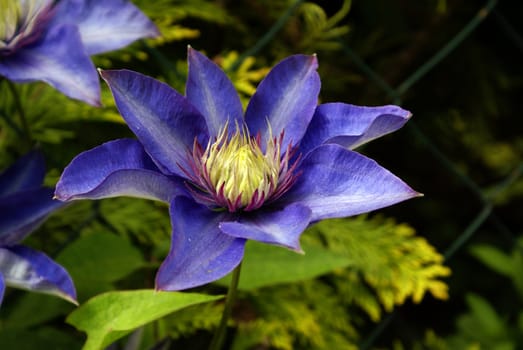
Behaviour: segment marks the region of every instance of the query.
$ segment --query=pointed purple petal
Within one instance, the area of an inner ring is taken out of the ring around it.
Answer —
[[[71,25],[51,27],[38,42],[33,45],[23,47],[13,54],[0,59],[0,74],[13,81],[18,82],[44,81],[71,98],[78,99],[95,106],[100,106],[100,89],[99,80],[94,66],[82,45],[80,35],[76,27]]]
[[[365,143],[401,128],[412,117],[410,112],[394,105],[389,105],[377,107],[370,107],[358,106],[341,103],[327,103],[317,107],[314,116],[300,145],[300,151],[304,154],[316,147],[325,143],[335,143],[347,148],[353,149]]]
[[[283,130],[285,132],[282,149],[283,152],[289,143],[298,144],[304,134],[316,108],[320,87],[320,79],[316,70],[318,66],[316,56],[294,55],[285,59],[274,67],[260,84],[256,92],[251,99],[246,111],[245,119],[252,136],[261,133],[262,139],[265,143],[270,134],[267,125],[269,121],[273,136],[278,137]]]
[[[0,248],[0,272],[3,276],[7,286],[24,289],[36,292],[55,295],[76,304],[76,293],[73,282],[66,270],[51,259],[47,255],[24,246],[16,245],[17,246],[5,247]]]
[[[336,145],[323,145],[311,151],[300,166],[301,175],[290,191],[283,199],[287,202],[297,202],[307,206],[313,211],[311,222],[327,218],[344,217],[364,213],[400,202],[420,195],[401,180],[384,168],[380,166],[374,161],[359,154]]]
[[[1,306],[5,292],[5,282],[2,274],[0,271],[0,306]]]
[[[188,52],[188,63],[189,67],[186,88],[186,94],[187,98],[200,112],[205,117],[210,135],[217,136],[228,120],[230,126],[234,127],[237,121],[240,126],[243,124],[243,112],[241,102],[237,93],[232,83],[226,75],[217,65],[202,54],[195,50],[189,47]]]
[[[159,31],[153,23],[134,5],[130,2],[125,0],[109,0],[97,1],[75,0],[63,0],[58,2],[56,7],[55,22],[73,24],[78,26],[81,36],[82,41],[87,53],[91,55],[118,49],[126,46],[136,40],[147,37],[154,37],[160,35]]]
[[[26,236],[36,229],[46,218],[50,214],[64,205],[64,203],[53,199],[53,190],[49,188],[39,188],[19,192],[5,197],[0,198],[0,245],[11,245],[19,242]]]
[[[187,99],[167,85],[156,80],[138,73],[126,70],[108,70],[99,72],[110,87],[119,110],[128,125],[144,146],[147,152],[164,173],[176,174],[185,177],[180,168],[190,169],[187,159],[188,151],[192,149],[195,137],[199,137],[200,144],[207,144],[207,130],[204,118],[190,103]]]
[[[254,240],[266,243],[278,245],[297,251],[301,252],[299,238],[302,232],[306,229],[310,222],[312,212],[308,207],[298,204],[292,204],[282,209],[270,211],[259,211],[252,213],[246,213],[237,221],[233,221],[221,222],[219,226],[223,232],[234,237]]]
[[[243,258],[245,240],[232,237],[222,233],[217,226],[228,214],[224,212],[216,212],[194,202],[189,198],[180,196],[175,199],[171,206],[170,212],[173,229],[171,248],[169,254],[160,267],[156,279],[156,290],[181,290],[203,285],[223,277],[235,268]]]
[[[121,139],[106,143],[91,150],[82,153],[73,159],[65,169],[56,187],[55,197],[63,201],[77,199],[95,199],[119,196],[128,196],[152,199],[167,202],[182,190],[183,186],[173,179],[168,178],[159,171],[138,141],[130,139]]]
[[[20,158],[12,165],[2,173],[0,175],[0,197],[8,195],[19,191],[37,188],[41,187],[45,174],[45,165],[43,157],[41,153],[36,151],[33,151]]]

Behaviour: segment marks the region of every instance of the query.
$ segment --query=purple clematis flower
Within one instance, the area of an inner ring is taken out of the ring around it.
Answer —
[[[171,248],[156,277],[156,288],[162,290],[180,290],[204,284],[220,278],[235,268],[243,258],[245,241],[251,239],[300,251],[299,236],[310,224],[322,219],[351,216],[387,206],[420,195],[398,178],[372,160],[349,149],[402,127],[411,114],[397,106],[362,107],[341,103],[317,104],[320,87],[316,56],[297,55],[289,57],[275,66],[260,84],[244,113],[239,97],[231,82],[220,68],[199,52],[189,48],[188,53],[189,70],[185,96],[156,80],[128,70],[101,70],[101,75],[110,87],[120,112],[138,139],[121,139],[109,142],[77,156],[65,169],[57,185],[55,195],[60,200],[93,199],[125,195],[155,199],[169,203],[173,233]]]
[[[121,48],[140,38],[157,36],[159,32],[153,23],[137,8],[127,0],[11,0],[0,0],[0,75],[16,82],[43,81],[70,97],[81,100],[96,106],[100,106],[100,91],[99,80],[95,67],[88,56]]]
[[[64,268],[57,264],[46,255],[27,247],[17,244],[39,226],[46,218],[50,214],[65,204],[53,199],[53,189],[42,187],[42,183],[45,173],[43,158],[40,153],[32,152],[18,160],[15,164],[0,174],[0,305],[2,300],[6,285],[38,292],[56,295],[76,304],[76,292],[71,278]]]

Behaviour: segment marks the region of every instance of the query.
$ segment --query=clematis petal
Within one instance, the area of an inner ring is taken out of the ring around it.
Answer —
[[[18,82],[44,81],[71,98],[78,99],[95,106],[100,106],[100,91],[99,80],[94,66],[82,45],[80,34],[75,26],[71,25],[52,26],[35,45],[23,47],[14,54],[0,58],[0,74],[13,81]]]
[[[53,190],[49,188],[40,188],[23,191],[4,197],[0,198],[0,246],[14,244],[19,242],[41,224],[47,216],[64,205],[64,203],[53,199]]]
[[[82,42],[88,54],[92,55],[118,49],[126,46],[136,40],[147,37],[154,37],[160,35],[156,26],[134,5],[130,1],[124,0],[107,0],[101,1],[79,0],[63,0],[58,2],[54,18],[55,22],[73,24],[78,26],[81,36]]]
[[[213,62],[205,56],[197,51],[189,47],[188,50],[188,76],[186,86],[186,94],[187,98],[200,112],[205,117],[210,135],[217,136],[227,121],[233,126],[237,123],[241,126],[243,123],[243,112],[241,102],[233,84],[222,70]]]
[[[12,165],[2,173],[0,175],[0,197],[6,196],[19,191],[41,187],[45,174],[45,165],[43,157],[41,153],[37,151],[32,151],[19,159]]]
[[[397,177],[371,159],[337,145],[321,145],[309,153],[300,166],[301,175],[290,191],[285,196],[284,201],[289,202],[297,202],[307,206],[312,210],[312,221],[316,221],[321,219],[350,216],[370,211],[391,205],[420,195]]]
[[[267,125],[269,121],[272,131],[272,135],[278,137],[283,130],[285,132],[281,151],[285,151],[289,143],[296,144],[301,140],[314,113],[317,103],[320,87],[320,79],[316,70],[318,66],[316,56],[294,55],[285,59],[274,67],[260,84],[256,92],[252,97],[248,105],[245,116],[246,122],[252,135],[260,133],[264,142],[270,136]]]
[[[279,245],[296,251],[301,252],[299,240],[300,235],[309,225],[312,213],[308,207],[300,204],[292,204],[282,209],[269,211],[258,211],[251,213],[244,213],[238,221],[231,221],[221,222],[219,226],[223,232],[234,237],[249,239],[271,244]]]
[[[170,213],[173,230],[171,246],[171,250],[159,269],[156,279],[156,290],[182,290],[202,285],[216,280],[226,275],[239,264],[243,257],[245,241],[244,239],[232,237],[221,232],[218,227],[219,223],[224,220],[228,213],[213,211],[204,206],[198,204],[186,197],[180,196],[175,199],[171,205]]]
[[[1,273],[0,274],[0,306],[1,306],[5,292],[5,282],[3,277]]]
[[[187,153],[192,148],[195,137],[199,138],[200,144],[206,144],[208,132],[204,118],[184,97],[167,85],[156,80],[138,73],[126,70],[106,70],[99,73],[108,84],[113,94],[118,109],[130,128],[137,136],[147,152],[164,173],[176,174],[184,177],[184,172],[179,168],[189,169]]]
[[[17,245],[9,247],[0,247],[0,274],[2,274],[6,285],[17,288],[43,293],[55,295],[76,304],[76,293],[73,282],[66,270],[51,259],[47,255],[24,246]]]
[[[138,141],[130,139],[119,139],[104,144],[82,153],[73,159],[63,172],[56,186],[55,197],[63,201],[77,199],[95,199],[119,196],[131,196],[158,200],[167,202],[182,190],[183,186],[174,180],[169,178],[161,173],[152,161]]]
[[[300,151],[304,154],[316,147],[325,143],[335,143],[347,148],[353,149],[365,143],[401,128],[411,118],[411,113],[397,106],[391,105],[372,107],[357,106],[343,103],[327,103],[318,106],[305,135],[300,145]]]

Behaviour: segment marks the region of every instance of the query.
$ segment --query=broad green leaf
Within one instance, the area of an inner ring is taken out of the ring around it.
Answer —
[[[506,325],[501,318],[497,313],[493,307],[488,303],[488,301],[476,294],[470,293],[466,295],[466,301],[470,309],[475,316],[479,323],[482,329],[477,329],[477,331],[491,336],[496,336],[502,334],[505,330]]]
[[[484,244],[482,245],[477,245],[473,246],[470,250],[471,254],[494,271],[507,277],[512,277],[514,273],[514,263],[510,255],[506,254],[500,250],[494,247],[489,245]]]
[[[251,290],[262,287],[311,279],[330,272],[334,270],[344,268],[351,265],[351,259],[344,255],[332,252],[320,247],[312,245],[302,245],[305,254],[300,254],[286,249],[252,241],[248,241],[245,256],[243,260],[240,277],[239,286],[239,290]],[[216,282],[224,286],[228,286],[230,282],[231,274]]]
[[[108,233],[94,233],[80,238],[65,248],[57,258],[56,260],[66,268],[74,280],[78,295],[80,300],[98,293],[112,289],[112,283],[121,279],[145,264],[140,251],[133,246],[124,238]]]
[[[84,346],[84,350],[100,349],[131,332],[135,329],[148,323],[188,306],[220,299],[223,296],[214,296],[202,294],[174,292],[162,292],[151,290],[136,290],[104,293],[92,298],[69,315],[66,321],[78,329],[87,333],[87,341]]]

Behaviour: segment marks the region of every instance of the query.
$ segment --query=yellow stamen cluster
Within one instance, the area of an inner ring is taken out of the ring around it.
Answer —
[[[37,25],[39,16],[44,15],[51,7],[54,1],[50,0],[0,0],[0,50],[13,45],[24,37],[30,35]]]
[[[259,143],[255,138],[251,138],[246,128],[241,128],[237,126],[234,134],[230,137],[227,125],[220,133],[214,142],[210,142],[202,156],[201,163],[210,183],[220,197],[226,199],[230,207],[247,207],[258,200],[262,200],[272,193],[278,184],[278,179],[280,171],[280,148],[278,143],[271,139],[266,146],[265,154],[262,150]]]
[[[14,36],[16,29],[19,16],[19,2],[10,0],[0,0],[0,40],[10,38]]]

